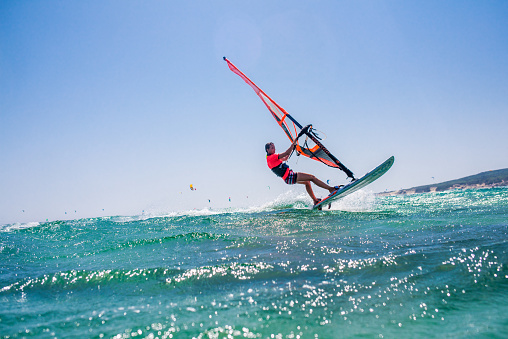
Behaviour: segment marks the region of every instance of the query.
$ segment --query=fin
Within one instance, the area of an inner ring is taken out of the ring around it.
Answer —
[[[313,205],[315,206],[320,203],[322,199],[316,199],[319,201],[315,204]],[[322,206],[320,206],[319,205],[318,210],[322,210]]]

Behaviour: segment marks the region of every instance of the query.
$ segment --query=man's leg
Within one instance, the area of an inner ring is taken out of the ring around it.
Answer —
[[[303,183],[306,182],[312,182],[319,187],[320,187],[327,190],[331,193],[335,191],[335,189],[318,179],[313,175],[305,173],[298,172],[297,175],[297,183],[305,184]],[[313,193],[311,196],[312,197]]]
[[[304,184],[306,188],[307,193],[308,193],[312,200],[313,200],[314,204],[317,204],[319,201],[315,196],[312,189],[310,181],[306,181],[302,182],[297,181],[297,183]]]

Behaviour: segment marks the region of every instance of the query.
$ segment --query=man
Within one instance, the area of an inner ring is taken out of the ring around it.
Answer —
[[[294,148],[296,147],[297,139],[296,139],[287,150],[280,154],[275,153],[275,146],[271,141],[265,145],[265,150],[267,154],[267,162],[268,166],[276,175],[280,177],[288,184],[296,184],[294,183],[304,184],[309,195],[316,205],[321,199],[316,198],[311,186],[311,182],[320,187],[327,190],[331,193],[337,190],[339,186],[332,187],[321,181],[313,175],[299,172],[295,173],[290,169],[286,163],[284,163],[289,157]]]

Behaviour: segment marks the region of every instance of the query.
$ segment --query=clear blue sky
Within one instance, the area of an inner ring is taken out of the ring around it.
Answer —
[[[226,56],[302,124],[311,123],[328,136],[324,144],[359,177],[392,155],[397,159],[393,168],[369,188],[374,191],[392,190],[458,178],[488,170],[508,167],[508,1],[116,1],[1,1],[0,6],[0,224],[109,215],[137,215],[143,210],[167,212],[190,208],[244,206],[268,202],[287,190],[302,194],[304,187],[288,187],[266,168],[264,144],[272,140],[281,152],[290,144],[253,90],[228,69],[221,57]],[[307,159],[294,157],[289,163],[295,170],[308,172],[337,184],[345,182],[345,175]],[[191,183],[198,191],[188,190]]]

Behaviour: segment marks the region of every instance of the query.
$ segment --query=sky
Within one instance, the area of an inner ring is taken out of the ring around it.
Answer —
[[[311,124],[328,137],[323,142],[358,178],[394,154],[396,163],[388,173],[367,188],[373,192],[413,187],[508,167],[508,1],[145,1],[4,1],[0,2],[0,224],[106,216],[169,213],[191,209],[245,207],[267,203],[282,195],[301,195],[306,191],[303,185],[287,186],[266,167],[264,144],[272,140],[282,153],[291,144],[252,89],[226,67],[224,55],[303,125]],[[311,173],[334,184],[347,183],[345,174],[306,158],[293,156],[288,163],[295,171]],[[318,196],[327,194],[324,190],[314,189]]]

